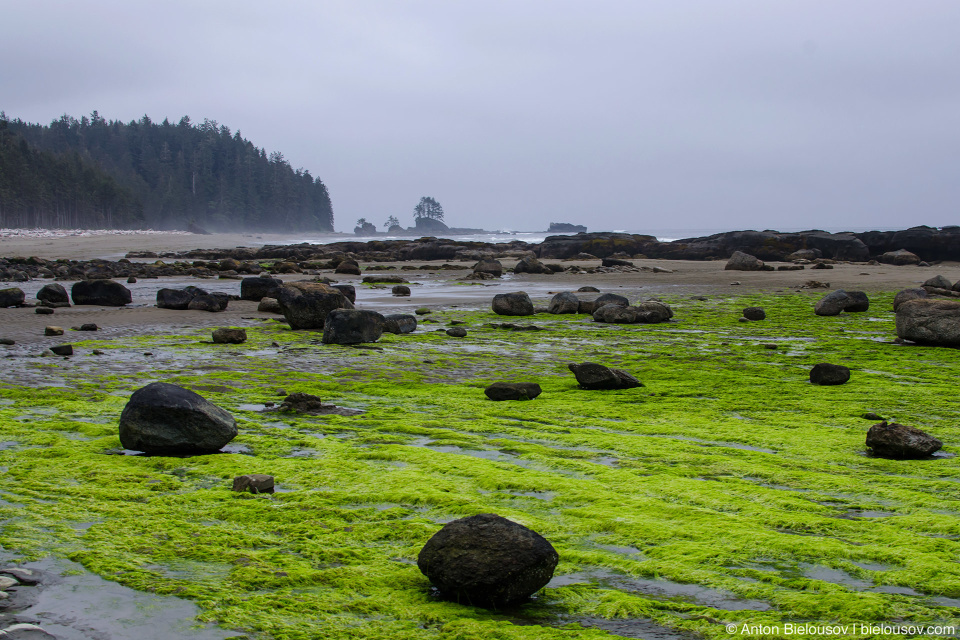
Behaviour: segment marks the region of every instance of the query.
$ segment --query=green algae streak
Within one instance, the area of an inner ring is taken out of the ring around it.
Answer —
[[[873,294],[871,312],[814,317],[811,294],[663,300],[674,307],[677,322],[658,325],[603,325],[582,316],[535,316],[540,332],[511,332],[484,326],[501,319],[489,313],[460,311],[433,313],[440,323],[464,319],[469,337],[454,340],[435,330],[404,336],[385,335],[376,351],[320,344],[318,332],[295,332],[274,321],[249,329],[245,345],[213,345],[205,329],[183,335],[77,342],[72,360],[29,358],[0,386],[0,546],[33,558],[52,553],[69,558],[108,579],[142,590],[191,598],[210,621],[250,638],[400,638],[503,639],[612,637],[597,621],[640,619],[707,638],[730,638],[725,625],[783,629],[785,624],[886,623],[960,625],[960,486],[958,476],[957,350],[896,345],[890,294]],[[562,556],[554,582],[527,605],[510,611],[488,611],[436,600],[415,564],[418,551],[444,521],[482,512],[495,512],[544,534]],[[187,386],[235,414],[242,453],[179,458],[118,455],[117,419],[130,392],[156,379]],[[866,411],[919,427],[944,441],[944,458],[919,461],[889,461],[865,456]],[[580,391],[566,364],[591,360],[626,370],[646,384],[641,389],[607,392]],[[326,402],[365,411],[357,416],[310,416],[256,411],[281,391],[317,394]],[[544,393],[531,403],[490,402],[481,390],[497,380],[538,382]],[[809,368],[821,361],[847,365],[854,373],[846,386],[818,387],[808,384]],[[232,477],[252,472],[275,475],[279,493],[257,496],[229,491]],[[764,306],[768,320],[741,324],[736,320],[745,306]]]

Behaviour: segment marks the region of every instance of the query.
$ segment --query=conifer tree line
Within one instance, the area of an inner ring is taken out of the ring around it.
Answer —
[[[184,229],[191,224],[214,231],[333,231],[333,210],[324,182],[302,169],[293,170],[280,152],[267,153],[227,127],[207,119],[195,126],[186,115],[176,125],[167,120],[157,125],[146,115],[137,122],[107,121],[95,112],[78,120],[66,115],[45,126],[7,118],[0,111],[0,227]]]

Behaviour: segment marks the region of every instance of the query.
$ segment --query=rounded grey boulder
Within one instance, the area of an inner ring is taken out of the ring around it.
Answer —
[[[54,306],[69,306],[69,296],[65,288],[60,283],[50,283],[43,286],[36,295],[37,299]]]
[[[493,312],[499,315],[514,316],[523,316],[534,315],[534,307],[530,298],[527,293],[521,291],[512,293],[500,294],[495,295],[492,302],[492,308]]]
[[[551,544],[539,534],[519,524],[494,514],[481,514],[449,522],[425,544],[418,556],[418,567],[443,596],[463,604],[491,607],[522,601],[546,585],[552,577],[560,557]]]
[[[190,454],[215,452],[231,441],[238,433],[235,420],[231,414],[192,391],[169,383],[155,382],[134,392],[121,414],[119,428],[120,441],[125,448],[155,454]]]
[[[580,302],[577,296],[571,292],[561,292],[554,295],[549,304],[548,309],[548,313],[555,314],[574,314],[578,312]]]
[[[898,337],[923,344],[946,346],[960,346],[960,301],[943,299],[915,299],[904,302],[897,307],[895,323]]]

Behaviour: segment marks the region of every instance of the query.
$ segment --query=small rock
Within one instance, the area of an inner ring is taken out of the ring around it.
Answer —
[[[133,276],[129,276],[126,281],[129,284],[133,284],[137,283],[137,278]]]
[[[63,344],[50,347],[50,349],[54,354],[62,356],[69,356],[73,355],[73,349],[72,345],[68,344]]]
[[[80,325],[78,329],[80,331],[99,331],[99,326],[94,323],[85,323]]]
[[[774,350],[778,349],[778,345],[774,343],[766,343],[762,345],[764,349]]]
[[[212,339],[214,343],[227,344],[241,344],[247,340],[246,330],[238,328],[218,328],[212,332]]]
[[[743,310],[743,317],[751,321],[760,321],[765,319],[765,312],[763,308],[759,307],[748,307]]]
[[[6,590],[12,587],[19,585],[19,581],[13,578],[8,576],[0,575],[0,590]]]
[[[15,341],[11,339],[6,338],[2,338],[1,340],[0,338],[0,345],[2,345],[11,346],[15,344]]]
[[[64,334],[64,331],[62,327],[54,326],[47,326],[44,330],[44,336],[60,336]]]
[[[819,363],[812,368],[809,375],[810,382],[814,384],[823,385],[836,385],[843,384],[849,381],[850,377],[850,369],[842,365],[838,365],[826,363]]]
[[[35,313],[41,315],[51,315],[55,312],[53,308],[45,307],[38,307],[35,309]]]
[[[885,421],[871,427],[868,431],[866,438],[866,446],[871,448],[875,456],[896,459],[918,459],[927,457],[931,455],[942,447],[942,442],[917,428],[896,423],[889,423]]]
[[[885,419],[881,416],[873,412],[866,412],[868,413],[861,414],[860,417],[867,420],[872,420],[874,421],[879,420],[884,421]]]
[[[277,299],[268,297],[263,297],[258,304],[257,311],[260,312],[282,314],[283,312]]]
[[[274,476],[263,474],[249,474],[235,477],[233,481],[232,490],[236,492],[248,492],[256,494],[265,493],[274,493],[275,487]]]
[[[461,327],[452,327],[454,328],[447,329],[446,332],[447,336],[462,338],[467,336],[467,330]]]
[[[415,309],[415,314],[419,316],[426,315],[432,313],[430,309],[423,307]]]
[[[411,292],[410,287],[405,285],[396,285],[392,287],[392,295],[397,296],[410,296]]]
[[[105,352],[103,350],[95,349],[92,352],[93,355],[104,355]]]
[[[496,401],[503,401],[512,400],[516,401],[525,400],[531,400],[540,395],[542,391],[540,386],[536,383],[523,382],[519,383],[496,382],[486,388],[484,392],[489,399]]]

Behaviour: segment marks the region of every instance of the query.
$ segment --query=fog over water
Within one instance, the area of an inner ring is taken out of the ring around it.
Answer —
[[[0,107],[9,117],[47,123],[65,113],[79,118],[96,110],[110,120],[210,118],[323,179],[332,195],[337,231],[350,231],[359,217],[381,226],[391,214],[410,227],[418,198],[433,195],[443,206],[450,226],[491,229],[546,229],[550,221],[584,224],[590,229],[901,228],[916,224],[947,225],[957,221],[960,193],[960,3],[947,0],[836,2],[825,0],[652,2],[547,0],[479,2],[336,0],[321,3],[163,0],[151,4],[105,0],[80,7],[64,0],[6,3],[0,51]]]

